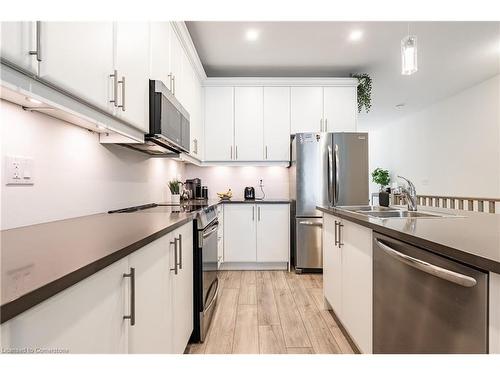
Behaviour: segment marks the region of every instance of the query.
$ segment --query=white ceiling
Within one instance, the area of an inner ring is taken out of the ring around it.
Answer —
[[[249,76],[347,76],[351,73],[370,73],[373,79],[372,110],[368,115],[362,115],[359,120],[374,125],[389,121],[422,108],[500,73],[500,22],[411,22],[410,33],[418,36],[418,72],[410,76],[401,76],[400,41],[407,33],[408,24],[404,22],[210,22],[198,21],[186,23],[208,77]],[[248,42],[245,38],[245,32],[250,28],[258,30],[259,38],[254,42]],[[356,29],[364,31],[362,39],[357,42],[348,41],[350,32]],[[399,103],[407,104],[402,110],[394,107]]]

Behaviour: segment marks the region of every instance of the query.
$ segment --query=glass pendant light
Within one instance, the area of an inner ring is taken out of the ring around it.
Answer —
[[[417,58],[417,37],[414,35],[410,35],[409,24],[408,26],[408,35],[402,39],[401,44],[402,71],[402,75],[410,75],[418,71]]]

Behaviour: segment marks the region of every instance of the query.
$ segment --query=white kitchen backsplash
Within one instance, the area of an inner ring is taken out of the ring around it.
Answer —
[[[100,145],[97,134],[40,113],[24,111],[19,106],[0,100],[2,172],[5,167],[5,156],[31,157],[34,162],[34,186],[5,186],[2,173],[1,195],[1,228],[5,229],[56,220],[103,212],[108,210],[154,202],[170,200],[170,195],[167,186],[168,179],[177,178],[183,180],[185,167],[183,163],[161,158],[151,158],[144,154],[115,145]]]
[[[226,166],[200,167],[189,165],[186,168],[186,178],[190,179],[197,177],[201,179],[204,186],[208,186],[209,194],[209,198],[213,199],[217,198],[216,193],[227,191],[230,187],[236,200],[244,197],[244,189],[247,185],[255,187],[256,197],[261,197],[262,193],[259,187],[259,180],[263,179],[264,190],[267,198],[274,199],[289,199],[289,186],[288,173],[289,169],[285,167],[273,166],[266,167],[262,166],[257,167],[251,166]]]

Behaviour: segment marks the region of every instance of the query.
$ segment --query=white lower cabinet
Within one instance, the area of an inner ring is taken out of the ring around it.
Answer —
[[[133,253],[1,325],[1,345],[4,350],[25,348],[36,350],[60,349],[72,353],[183,353],[193,329],[193,223],[189,222],[176,230],[152,242]],[[132,290],[135,298],[135,302],[132,306]],[[136,320],[132,326],[132,315]],[[133,268],[134,278],[130,276]]]
[[[217,213],[219,224],[217,236],[217,255],[219,269],[221,264],[224,260],[224,210],[223,205],[218,205],[217,208]]]
[[[187,346],[190,337],[193,330],[193,227],[192,221],[182,227],[174,233],[173,242],[177,237],[178,265],[178,271],[177,276],[173,270],[171,273],[173,280],[171,292],[172,298],[172,318],[169,322],[172,328],[172,342],[171,353],[182,354]],[[173,268],[173,263],[171,262]]]
[[[257,240],[257,262],[279,262],[288,261],[289,253],[289,241],[290,235],[289,230],[290,226],[289,209],[289,204],[256,204],[257,214],[257,224],[256,228]]]
[[[325,213],[323,225],[323,246],[324,262],[323,266],[324,288],[324,296],[344,326],[355,343],[362,353],[372,353],[372,233],[371,229]]]
[[[285,263],[289,261],[289,204],[262,204],[233,203],[224,205],[224,263]]]
[[[40,350],[59,349],[73,353],[126,353],[128,344],[127,337],[128,323],[123,318],[129,296],[126,290],[126,282],[123,277],[124,273],[128,272],[128,258],[124,258],[36,306],[15,317],[1,325],[2,349],[17,349]]]

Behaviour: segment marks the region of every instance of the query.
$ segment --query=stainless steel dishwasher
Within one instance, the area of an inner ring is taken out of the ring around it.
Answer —
[[[373,341],[374,353],[488,353],[488,274],[479,270],[419,248],[374,232],[373,243]]]

